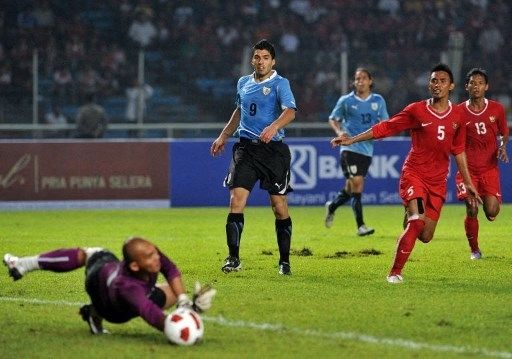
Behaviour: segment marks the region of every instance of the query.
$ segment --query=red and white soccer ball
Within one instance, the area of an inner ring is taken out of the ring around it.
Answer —
[[[200,315],[191,309],[181,307],[172,312],[166,317],[165,322],[164,332],[167,338],[171,343],[179,345],[194,345],[202,340],[204,333],[204,326]]]

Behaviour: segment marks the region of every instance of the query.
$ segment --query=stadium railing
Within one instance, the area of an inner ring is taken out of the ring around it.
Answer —
[[[183,138],[216,137],[225,125],[225,123],[215,122],[206,122],[202,123],[147,123],[141,124],[113,123],[108,125],[106,138],[127,138],[131,137],[142,138],[154,137],[165,138]],[[37,124],[5,124],[0,124],[0,139],[6,139],[19,138],[30,139],[53,138],[54,133],[60,131],[68,131],[70,139],[73,135],[76,125],[72,123],[59,125]],[[302,123],[297,121],[290,124],[286,127],[286,132],[288,137],[332,137],[332,131],[326,122],[310,123]],[[138,135],[133,135],[134,130]]]

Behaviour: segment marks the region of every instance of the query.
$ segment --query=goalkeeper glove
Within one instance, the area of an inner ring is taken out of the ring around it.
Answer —
[[[209,285],[201,286],[200,282],[195,282],[195,288],[193,298],[193,309],[200,313],[201,313],[207,310],[211,307],[213,298],[216,293],[216,289],[215,289]]]
[[[190,299],[187,294],[183,293],[179,295],[178,294],[176,306],[178,308],[186,307],[187,308],[191,308],[193,307],[193,303]]]

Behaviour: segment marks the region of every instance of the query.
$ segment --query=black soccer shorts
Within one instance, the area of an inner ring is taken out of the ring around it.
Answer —
[[[272,195],[285,195],[293,190],[290,185],[290,169],[291,155],[288,145],[281,141],[272,141],[268,143],[264,143],[258,140],[252,140],[241,138],[239,142],[235,143],[233,147],[232,158],[229,171],[224,181],[224,185],[231,189],[240,187],[251,191],[258,180],[260,181],[260,188],[267,191]]]
[[[112,253],[102,249],[101,251],[94,253],[89,259],[86,264],[85,273],[86,276],[85,281],[85,288],[90,298],[93,305],[98,313],[103,317],[110,321],[108,308],[104,308],[101,302],[99,273],[104,264],[111,262],[119,262],[119,259]]]
[[[351,178],[355,176],[361,176],[365,177],[367,174],[372,161],[372,157],[364,155],[358,153],[344,150],[341,154],[340,161],[341,167],[345,178],[347,179]]]

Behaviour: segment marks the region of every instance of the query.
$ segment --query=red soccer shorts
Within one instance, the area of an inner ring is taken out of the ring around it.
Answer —
[[[500,185],[500,173],[498,167],[494,167],[494,168],[483,173],[479,175],[471,175],[472,182],[478,192],[480,196],[493,196],[497,198],[500,203],[502,202],[501,190]],[[465,200],[468,195],[466,188],[462,180],[462,176],[457,171],[456,178],[457,196],[460,201]]]
[[[429,183],[415,174],[410,172],[403,172],[400,178],[400,195],[405,206],[413,199],[418,198],[422,198],[425,210],[425,216],[437,222],[441,214],[441,210],[445,200],[446,186],[446,181]]]

